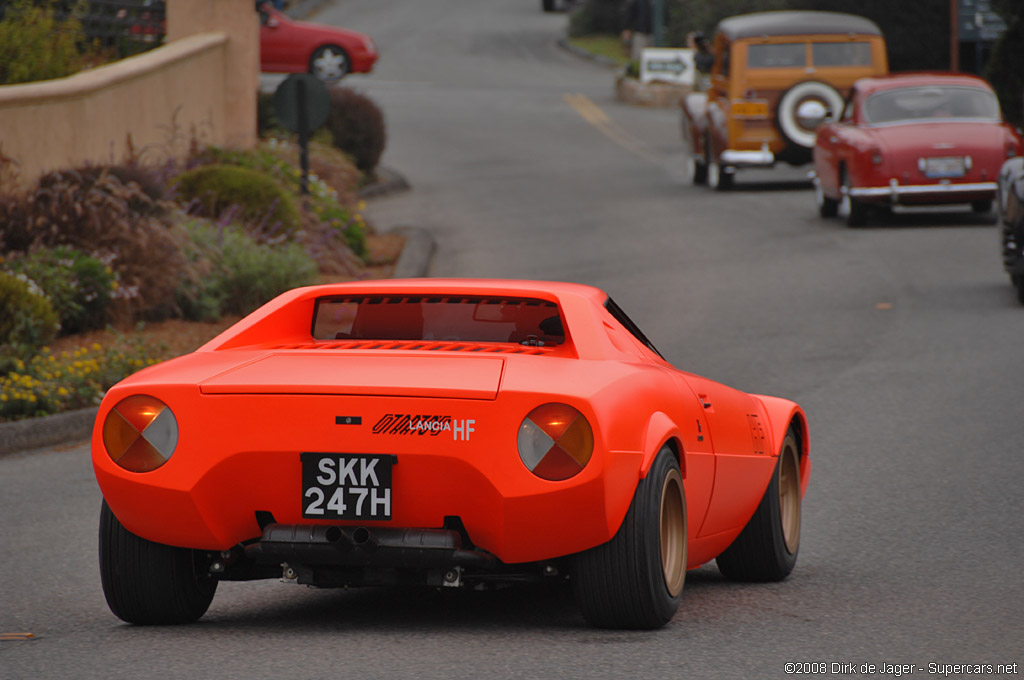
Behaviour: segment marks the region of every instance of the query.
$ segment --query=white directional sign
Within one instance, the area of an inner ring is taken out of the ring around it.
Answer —
[[[641,57],[640,78],[642,82],[663,81],[677,84],[694,86],[695,80],[694,50],[689,48],[672,49],[666,48],[649,48],[643,50]]]

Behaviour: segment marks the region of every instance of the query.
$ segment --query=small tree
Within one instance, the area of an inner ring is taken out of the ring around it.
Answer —
[[[63,21],[57,20],[51,1],[36,5],[30,0],[14,0],[7,5],[4,17],[0,24],[0,84],[12,84],[65,77],[78,71],[83,61],[79,47],[86,39],[80,22],[73,14]]]

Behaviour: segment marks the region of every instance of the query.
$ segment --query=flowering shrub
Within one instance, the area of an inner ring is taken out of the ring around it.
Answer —
[[[53,353],[47,348],[27,361],[15,360],[9,373],[0,376],[0,422],[47,415],[98,404],[106,390],[125,377],[147,366],[158,363],[162,348],[153,348],[139,337],[130,340],[120,335],[118,342],[106,348],[96,344],[69,352]]]
[[[142,169],[87,168],[50,172],[39,179],[35,187],[27,191],[0,195],[0,241],[8,254],[32,252],[41,248],[65,246],[87,253],[108,265],[116,274],[119,285],[112,295],[111,312],[115,321],[162,318],[173,315],[175,286],[179,274],[185,263],[180,250],[180,234],[166,205],[150,196],[136,178]],[[124,182],[119,175],[131,178]]]
[[[22,273],[39,286],[50,301],[60,320],[60,333],[65,335],[104,327],[107,323],[110,303],[117,289],[116,278],[111,268],[96,258],[88,256],[77,250],[65,247],[37,250],[20,259],[13,260],[8,264],[12,271]]]
[[[34,347],[42,345],[53,339],[59,328],[58,317],[52,305],[43,292],[34,282],[23,274],[0,271],[0,374],[6,369],[4,365],[15,357],[30,356]]]

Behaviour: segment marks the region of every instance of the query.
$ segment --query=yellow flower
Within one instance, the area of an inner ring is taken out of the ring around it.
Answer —
[[[100,351],[102,348],[100,344],[98,343],[94,343],[93,342],[92,349],[96,351]]]
[[[57,393],[62,397],[66,396],[68,395],[68,391],[65,387],[61,386],[63,387],[58,388]]]

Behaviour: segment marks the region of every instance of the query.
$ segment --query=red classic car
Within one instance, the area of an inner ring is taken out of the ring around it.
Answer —
[[[379,55],[371,38],[365,34],[340,28],[292,20],[274,8],[271,2],[260,2],[257,7],[260,14],[261,28],[260,39],[261,71],[272,73],[311,73],[327,83],[335,83],[350,72],[365,73],[370,72]]]
[[[850,227],[865,223],[868,206],[970,203],[975,212],[988,213],[995,197],[1000,166],[1008,158],[1022,154],[1021,136],[1002,121],[998,101],[990,86],[980,78],[961,74],[915,73],[863,79],[855,83],[838,121],[827,122],[818,129],[813,155],[815,168],[812,176],[818,208],[822,217],[842,216]]]

